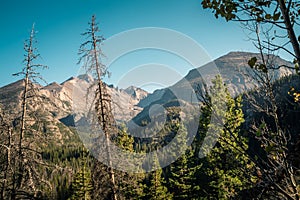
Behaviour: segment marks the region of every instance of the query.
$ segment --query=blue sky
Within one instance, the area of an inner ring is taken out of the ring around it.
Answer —
[[[85,39],[80,35],[87,27],[87,23],[93,14],[97,15],[97,20],[102,31],[102,35],[107,38],[124,31],[136,28],[151,27],[158,27],[172,29],[182,33],[190,37],[199,43],[213,59],[226,54],[231,51],[255,51],[253,45],[247,41],[246,35],[237,23],[230,22],[228,23],[221,19],[216,20],[211,11],[201,9],[201,0],[83,0],[62,0],[58,1],[54,0],[28,0],[24,1],[8,0],[2,0],[0,10],[0,24],[1,28],[0,35],[0,87],[18,79],[10,75],[21,70],[23,57],[23,46],[24,40],[28,37],[33,21],[37,31],[38,49],[43,58],[42,63],[48,65],[49,69],[42,71],[42,75],[50,83],[54,81],[61,82],[72,76],[76,76],[79,68],[77,64],[78,57],[77,53],[80,45]],[[112,78],[106,81],[115,84],[120,77],[129,70],[139,65],[150,63],[160,63],[171,67],[183,77],[193,66],[175,58],[170,59],[172,55],[151,50],[131,54],[115,63],[111,68]]]

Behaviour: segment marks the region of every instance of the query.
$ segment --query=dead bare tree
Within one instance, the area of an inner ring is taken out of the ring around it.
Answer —
[[[87,37],[87,41],[80,46],[79,55],[81,55],[79,63],[83,62],[84,67],[87,73],[91,73],[95,77],[95,82],[90,86],[89,90],[94,90],[94,98],[93,103],[94,109],[96,114],[97,122],[100,126],[105,137],[104,142],[100,136],[96,142],[100,143],[105,142],[106,150],[105,148],[108,167],[108,171],[110,179],[110,186],[112,194],[111,197],[113,200],[117,200],[117,190],[115,180],[115,174],[112,165],[110,145],[111,141],[110,140],[112,135],[117,133],[117,129],[112,111],[111,102],[111,97],[107,90],[106,86],[101,79],[107,74],[107,70],[105,65],[101,62],[101,58],[104,56],[101,47],[102,43],[104,40],[103,36],[97,35],[100,30],[96,22],[96,18],[93,14],[91,21],[89,23],[89,27],[86,32],[82,34],[82,35]],[[100,173],[96,171],[102,170],[100,165],[95,163],[94,168],[92,173]],[[93,179],[94,183],[94,188],[97,184],[97,180]],[[99,192],[96,187],[94,189],[95,193]]]
[[[32,123],[38,123],[38,120],[34,118],[36,110],[32,106],[29,110],[28,105],[39,104],[36,102],[38,98],[37,93],[38,88],[36,84],[39,80],[43,80],[38,70],[41,69],[47,68],[47,66],[40,64],[36,64],[35,61],[40,58],[40,54],[37,53],[35,34],[34,23],[30,33],[29,39],[25,41],[24,47],[25,55],[23,62],[25,66],[22,71],[13,75],[18,76],[22,76],[24,85],[21,97],[21,116],[17,120],[19,125],[15,127],[14,132],[18,132],[18,139],[15,137],[16,148],[16,154],[13,175],[11,194],[10,199],[35,198],[39,198],[42,192],[40,187],[45,183],[49,185],[45,177],[43,178],[42,166],[47,166],[47,164],[42,161],[41,154],[38,150],[39,148],[39,144],[43,142],[42,137],[38,130],[31,127]]]

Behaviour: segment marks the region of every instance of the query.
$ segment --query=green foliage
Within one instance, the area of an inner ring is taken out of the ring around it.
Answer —
[[[72,194],[69,200],[91,200],[91,192],[93,189],[91,181],[91,173],[89,168],[88,168],[84,165],[82,169],[78,172],[76,174],[71,186],[71,192]]]
[[[244,118],[242,110],[241,97],[233,99],[230,95],[222,81],[221,77],[217,76],[213,81],[213,85],[210,89],[210,91],[214,96],[215,101],[226,101],[226,108],[225,110],[213,104],[208,103],[202,107],[203,114],[200,120],[200,134],[205,134],[208,128],[212,128],[219,136],[218,142],[205,159],[207,164],[202,169],[209,178],[209,194],[215,198],[222,199],[226,199],[233,198],[240,191],[248,188],[253,185],[254,177],[250,175],[253,170],[253,165],[249,159],[246,152],[248,148],[247,139],[240,134],[240,125],[244,122]],[[211,111],[220,115],[221,116],[225,116],[223,121],[224,125],[222,129],[214,124],[208,124]],[[211,97],[207,98],[212,102]]]
[[[74,192],[73,183],[79,173],[89,173],[92,160],[90,157],[84,150],[83,152],[83,146],[79,139],[77,135],[70,135],[70,138],[69,138],[63,142],[65,144],[58,144],[53,141],[49,141],[48,145],[43,148],[42,156],[43,160],[47,161],[50,165],[55,166],[55,170],[47,172],[52,174],[49,180],[50,184],[53,189],[48,195],[50,199],[66,199],[71,198],[71,196]],[[66,134],[70,132],[65,126],[61,134]],[[82,169],[85,168],[85,170]]]
[[[147,188],[145,188],[145,195],[146,193],[145,199],[154,200],[167,200],[172,199],[172,195],[169,193],[168,189],[165,185],[166,183],[164,178],[162,175],[162,169],[159,169],[155,171],[150,173],[149,177],[149,181],[150,180]]]
[[[133,146],[134,140],[134,138],[127,133],[127,129],[125,125],[123,124],[120,128],[116,137],[114,138],[113,139],[114,143],[124,150],[131,152],[135,151],[134,150]]]
[[[188,199],[195,198],[199,195],[198,194],[201,189],[197,183],[197,178],[196,174],[200,169],[202,165],[195,163],[195,160],[193,152],[191,149],[188,149],[176,162],[171,165],[171,174],[169,178],[169,187],[171,192],[172,190],[173,198],[174,199]]]
[[[241,0],[223,0],[219,1],[209,0],[203,0],[202,3],[203,8],[208,9],[212,9],[217,19],[220,16],[224,18],[228,21],[233,20],[246,19],[245,13],[250,16],[248,16],[251,20],[251,17],[258,22],[270,22],[275,23],[279,21],[279,20],[283,18],[282,14],[276,5],[279,4],[278,1],[269,0],[265,1],[257,0],[251,0],[247,1]],[[291,21],[293,22],[297,20],[299,16],[299,12],[296,11],[299,10],[299,4],[296,3],[296,1],[291,1],[290,6],[291,8],[289,12]]]
[[[196,182],[197,178],[195,174],[202,166],[195,163],[194,152],[190,147],[186,150],[187,146],[186,145],[187,132],[186,128],[182,125],[176,123],[177,130],[176,139],[176,148],[179,148],[175,151],[183,151],[184,149],[187,151],[182,152],[182,155],[175,163],[171,164],[170,170],[170,174],[168,178],[169,188],[173,195],[173,199],[189,199],[196,196],[200,188],[199,187]]]
[[[143,174],[137,174],[124,172],[120,171],[116,171],[115,173],[117,182],[118,184],[118,195],[120,199],[139,199],[143,197],[144,195],[143,190],[144,186],[142,183],[144,176]],[[123,124],[120,128],[117,135],[113,140],[115,144],[124,150],[129,152],[133,152],[135,151],[133,145],[134,141],[133,137],[128,134],[126,126]]]
[[[257,58],[256,57],[252,57],[248,62],[248,65],[252,68],[257,70],[258,71],[262,71],[260,72],[267,73],[268,71],[268,70],[265,64],[264,64],[257,62]]]

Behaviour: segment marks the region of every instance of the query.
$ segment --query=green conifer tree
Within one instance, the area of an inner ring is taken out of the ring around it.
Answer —
[[[168,190],[167,186],[166,188],[166,183],[165,179],[163,175],[163,170],[160,168],[158,168],[158,169],[148,174],[148,182],[147,187],[144,188],[145,192],[144,192],[146,195],[144,197],[145,200],[165,200],[172,199],[173,196],[172,195]],[[154,157],[152,161],[150,162],[153,162],[153,168],[156,168],[160,165],[157,157]]]
[[[239,191],[252,187],[254,180],[253,174],[254,166],[246,152],[248,148],[247,140],[240,132],[240,127],[244,120],[242,109],[242,98],[238,97],[235,99],[231,97],[220,76],[218,76],[212,81],[213,85],[210,89],[210,94],[213,94],[214,102],[210,96],[206,96],[207,101],[202,108],[202,118],[200,118],[200,139],[210,127],[213,130],[215,134],[219,136],[218,142],[205,159],[206,164],[204,168],[204,173],[209,177],[209,181],[208,185],[210,198],[227,199],[232,198],[237,195]],[[221,128],[215,124],[210,123],[210,118],[213,111],[216,116],[224,116],[222,123],[222,128]],[[226,109],[221,109],[216,104],[217,101],[226,102]]]
[[[135,174],[133,173],[124,172],[120,171],[116,171],[115,173],[116,177],[116,181],[118,184],[118,193],[119,199],[139,199],[143,197],[144,196],[143,191],[144,186],[142,182],[144,178],[144,174],[138,173]],[[116,145],[126,151],[130,152],[134,152],[134,138],[128,134],[126,126],[123,124],[120,128],[117,135],[113,140]],[[122,160],[119,161],[122,162]]]
[[[144,199],[155,200],[165,200],[172,199],[172,194],[169,193],[168,189],[165,185],[165,180],[163,176],[162,175],[162,169],[159,169],[155,171],[150,173],[149,177],[150,181],[149,185],[146,189],[146,198]]]
[[[90,170],[87,168],[85,167],[79,171],[75,176],[74,180],[71,187],[72,187],[72,196],[68,199],[73,200],[90,200],[91,198],[90,193],[92,190],[91,177]]]
[[[172,191],[173,197],[175,199],[190,199],[197,196],[197,194],[200,188],[196,183],[196,173],[201,167],[201,165],[198,165],[195,161],[194,153],[191,148],[188,148],[176,162],[171,165],[170,170],[170,178],[169,176],[170,191]],[[177,136],[176,138],[177,148],[183,148],[186,144],[187,131],[183,124],[177,124]]]
[[[91,192],[93,189],[91,177],[91,172],[87,165],[87,161],[88,161],[85,150],[84,152],[83,150],[82,165],[82,166],[80,170],[76,174],[73,181],[71,186],[71,190],[72,194],[69,200],[91,200]]]

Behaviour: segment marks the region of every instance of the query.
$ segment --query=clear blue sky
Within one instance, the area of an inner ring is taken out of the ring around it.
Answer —
[[[201,9],[201,0],[88,0],[25,0],[2,0],[0,10],[0,24],[1,28],[0,35],[0,87],[18,79],[10,75],[21,70],[23,57],[23,42],[28,36],[33,22],[36,24],[38,47],[43,59],[42,63],[48,65],[49,69],[43,71],[42,74],[46,80],[50,83],[54,81],[61,82],[72,76],[76,76],[80,66],[76,65],[78,58],[78,49],[84,38],[80,35],[87,27],[87,23],[94,13],[97,17],[104,38],[108,38],[123,31],[135,28],[150,27],[159,27],[173,29],[187,35],[197,41],[208,53],[213,59],[226,54],[231,51],[253,51],[255,50],[250,42],[246,41],[247,37],[238,24],[232,22],[228,23],[221,19],[216,20],[211,11]],[[150,52],[134,55],[129,55],[128,58],[119,63],[120,68],[117,67],[112,68],[112,79],[107,81],[113,83],[126,71],[120,67],[127,65],[126,70],[129,70],[133,60],[140,60],[134,65],[152,62],[164,63],[168,59],[168,55],[155,56],[158,60],[148,58],[159,52]],[[178,73],[185,75],[191,67],[182,62],[174,62],[165,64],[173,65]]]

